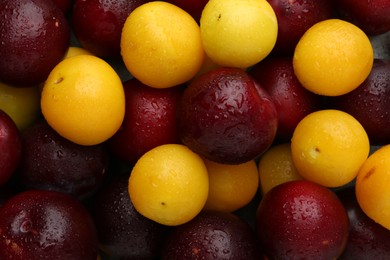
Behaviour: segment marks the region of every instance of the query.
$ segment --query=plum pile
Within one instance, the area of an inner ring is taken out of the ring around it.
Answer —
[[[282,184],[264,195],[260,190],[249,204],[234,212],[203,211],[192,220],[179,226],[165,226],[146,218],[136,211],[128,195],[128,180],[132,168],[139,158],[149,150],[163,144],[184,144],[206,159],[223,164],[236,164],[259,159],[270,147],[290,141],[295,128],[302,118],[314,111],[331,108],[347,112],[362,124],[370,140],[372,152],[390,142],[390,0],[357,1],[347,0],[290,1],[286,0],[268,0],[278,20],[278,38],[272,51],[265,59],[245,70],[219,66],[207,60],[202,71],[190,81],[167,89],[151,88],[130,75],[124,66],[120,51],[121,32],[126,19],[134,9],[151,1],[142,0],[2,0],[0,6],[0,84],[20,89],[35,88],[40,90],[50,72],[65,56],[70,46],[81,47],[108,62],[116,71],[122,80],[126,99],[126,113],[122,126],[109,140],[97,145],[85,146],[73,143],[61,136],[50,127],[41,114],[22,130],[5,111],[12,99],[0,103],[0,259],[210,259],[390,259],[390,231],[369,218],[361,209],[356,199],[353,182],[334,190],[303,180]],[[295,46],[304,33],[315,23],[332,18],[338,18],[355,24],[368,35],[374,47],[375,59],[370,75],[358,88],[344,95],[332,97],[315,94],[304,88],[295,76],[292,61]],[[186,1],[168,0],[190,14],[198,24],[207,1],[191,0]],[[22,107],[16,107],[13,113],[22,113]]]

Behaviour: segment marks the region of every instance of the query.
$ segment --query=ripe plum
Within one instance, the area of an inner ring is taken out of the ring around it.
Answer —
[[[390,61],[383,59],[375,59],[372,70],[366,80],[354,90],[344,95],[330,98],[329,103],[336,108],[344,111],[355,117],[362,125],[366,131],[372,145],[382,145],[390,142]]]
[[[70,27],[63,12],[51,1],[43,0],[2,0],[0,3],[0,37],[1,41],[0,56],[0,81],[15,86],[29,86],[36,85],[43,82],[56,64],[62,60],[70,44]]]
[[[136,211],[129,197],[128,190],[128,174],[123,174],[113,178],[102,187],[94,197],[92,215],[96,225],[101,249],[111,257],[125,259],[155,259],[160,255],[161,247],[166,236],[167,227],[144,217]]]
[[[212,161],[230,164],[237,164],[246,162],[255,158],[263,153],[273,142],[277,129],[277,114],[275,106],[269,95],[248,73],[241,69],[231,68],[218,68],[205,73],[193,80],[183,93],[180,110],[180,132],[182,142],[195,152]]]
[[[278,118],[278,127],[276,137],[281,142],[289,141],[295,128],[301,119],[310,113],[320,109],[322,100],[321,96],[313,93],[304,88],[295,76],[291,57],[283,57],[278,58],[274,57],[270,57],[254,66],[249,72],[270,95],[276,107]]]
[[[19,193],[8,199],[0,209],[0,259],[27,259],[31,260],[58,259],[89,260],[96,260],[98,252],[98,243],[96,230],[90,214],[80,202],[72,197],[60,192],[36,190],[31,190]]]
[[[75,0],[74,9],[73,7],[71,22],[76,37],[82,46],[94,54],[101,57],[108,57],[119,56],[120,52],[120,41],[122,28],[128,15],[137,7],[144,3],[150,2],[146,0],[118,0],[114,1],[110,0]]]
[[[24,132],[22,140],[23,144],[23,150],[20,164],[17,175],[20,184],[26,188],[53,190],[70,194],[78,198],[82,199],[92,194],[98,188],[106,174],[108,167],[108,150],[104,145],[84,146],[76,144],[62,137],[49,126],[45,120],[38,120],[35,124]]]
[[[178,109],[183,90],[181,87],[175,87],[164,89],[151,88],[145,85],[136,79],[132,78],[124,83],[125,96],[126,100],[125,117],[122,126],[116,134],[110,139],[110,148],[117,157],[125,162],[134,163],[146,152],[159,145],[170,143],[180,143],[178,120]]]
[[[304,0],[267,0],[273,8],[278,20],[278,37],[275,46],[273,50],[273,54],[285,55],[293,52],[296,45],[303,34],[308,29],[313,25],[318,22],[332,17],[333,13],[333,0],[312,0],[308,1]]]
[[[371,0],[367,1],[345,0],[336,0],[335,3],[335,7],[342,19],[346,20],[355,24],[369,35],[378,35],[386,32],[390,30],[390,0]]]
[[[342,254],[347,242],[349,231],[349,221],[346,211],[338,197],[330,190],[318,184],[304,180],[297,180],[280,184],[269,191],[263,196],[256,213],[257,234],[262,245],[265,253],[270,259],[336,259]]]
[[[339,260],[355,259],[365,260],[378,259],[387,259],[390,254],[390,231],[374,221],[365,214],[360,207],[357,201],[354,186],[349,187],[336,192],[347,211],[350,223],[350,231],[348,241],[345,249]]]
[[[203,211],[189,222],[175,227],[169,235],[163,249],[161,256],[161,260],[188,259],[221,259],[250,260],[261,259],[262,254],[259,249],[254,230],[244,221],[237,216],[231,213],[212,211]]]
[[[10,116],[0,109],[0,186],[5,184],[11,177],[14,173],[19,163],[21,158],[22,148],[22,139],[21,134],[15,123]]]

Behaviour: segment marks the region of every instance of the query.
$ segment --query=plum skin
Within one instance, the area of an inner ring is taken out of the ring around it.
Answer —
[[[51,1],[43,0],[4,0],[0,2],[0,36],[1,40],[0,57],[0,80],[12,86],[32,86],[43,82],[47,77],[56,64],[62,60],[70,44],[70,27],[63,12]]]
[[[89,213],[83,205],[76,199],[63,193],[53,191],[31,190],[19,193],[8,199],[0,209],[0,259],[27,259],[34,260],[53,259],[96,260],[98,252],[98,243],[96,229]]]
[[[275,187],[265,194],[260,203],[256,212],[256,227],[258,236],[263,249],[266,255],[271,259],[335,259],[341,255],[347,243],[349,232],[349,220],[345,208],[334,192],[318,184],[304,180],[297,180],[281,184]]]
[[[268,93],[258,85],[256,81],[243,70],[234,68],[219,68],[208,72],[195,79],[184,91],[180,106],[180,116],[179,120],[181,141],[192,150],[210,160],[221,163],[234,164],[244,163],[257,157],[270,147],[275,137],[278,123],[276,108]]]

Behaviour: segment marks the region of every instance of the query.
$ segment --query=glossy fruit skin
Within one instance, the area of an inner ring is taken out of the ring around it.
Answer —
[[[390,10],[390,1],[386,0],[357,1],[351,0],[339,0],[335,2],[335,6],[338,13],[342,18],[355,24],[369,35],[378,35],[386,32],[390,30],[390,18],[389,14]]]
[[[339,259],[344,260],[351,259],[359,259],[363,260],[376,259],[387,259],[390,254],[390,231],[372,220],[364,213],[357,202],[354,187],[353,185],[347,188],[339,190],[337,194],[346,209],[350,223],[350,231],[348,241],[345,250]]]
[[[300,0],[296,1],[286,0],[267,0],[273,8],[278,20],[278,35],[276,43],[272,53],[279,55],[284,55],[293,53],[294,49],[300,38],[304,33],[308,29],[313,25],[318,22],[332,17],[334,8],[332,0],[318,0],[304,1]]]
[[[146,0],[118,0],[114,1],[108,0],[75,0],[71,21],[76,36],[81,45],[86,49],[100,57],[108,57],[119,56],[120,50],[120,39],[123,26],[128,15],[137,7],[144,3],[149,2]]]
[[[27,259],[34,260],[53,259],[96,260],[98,248],[96,230],[90,214],[82,204],[77,200],[69,196],[62,193],[51,191],[47,191],[29,190],[15,195],[6,202],[0,209],[0,259]]]
[[[160,255],[161,246],[167,234],[168,228],[144,217],[136,211],[129,197],[127,189],[128,181],[128,174],[121,174],[106,182],[94,197],[93,202],[93,208],[92,215],[96,225],[99,239],[100,248],[111,257],[125,259],[151,259],[156,258]]]
[[[295,128],[301,119],[310,113],[320,109],[322,101],[321,96],[315,94],[305,89],[298,80],[295,75],[292,63],[292,58],[288,57],[269,57],[269,58],[255,65],[249,72],[250,75],[255,78],[258,82],[269,94],[275,105],[278,117],[278,126],[276,138],[279,142],[284,142],[289,141]]]
[[[256,221],[258,237],[266,255],[271,259],[336,259],[343,251],[347,242],[349,229],[349,222],[347,214],[342,204],[336,195],[330,190],[317,184],[303,180],[297,180],[278,185],[263,196],[256,213]]]
[[[336,108],[344,111],[355,117],[364,127],[370,139],[370,144],[385,144],[390,142],[390,116],[389,112],[390,108],[390,61],[383,59],[374,59],[373,67],[367,79],[357,88],[351,92],[341,96],[332,98],[329,103]]]
[[[0,37],[1,41],[0,56],[0,80],[8,84],[18,86],[30,86],[38,84],[44,81],[54,66],[61,61],[67,50],[70,42],[70,29],[64,14],[52,1],[42,0],[5,0],[0,2]]]
[[[202,211],[199,215],[189,222],[174,228],[168,237],[163,249],[161,256],[161,260],[188,259],[223,259],[248,260],[261,259],[262,255],[258,246],[254,230],[244,221],[234,214],[230,213],[215,211]]]
[[[25,188],[51,190],[67,193],[81,199],[88,197],[98,188],[106,175],[108,168],[108,151],[104,145],[86,146],[78,145],[67,140],[59,135],[43,120],[39,120],[31,127],[26,130],[23,135],[23,151],[17,176],[21,185]]]
[[[133,164],[146,152],[159,145],[171,143],[180,143],[178,119],[178,109],[183,90],[181,86],[165,89],[156,89],[145,85],[136,79],[132,78],[124,83],[126,110],[122,126],[114,136],[110,139],[110,148],[117,157],[126,162]]]
[[[22,150],[22,139],[21,134],[18,129],[15,123],[10,116],[0,109],[0,186],[5,184],[11,177],[14,173],[20,161]]]
[[[185,90],[181,101],[180,118],[181,139],[184,144],[197,153],[212,161],[230,164],[237,164],[246,162],[255,158],[264,152],[272,143],[276,134],[277,126],[277,113],[274,103],[264,89],[251,77],[244,70],[233,68],[220,68],[208,72],[193,81]]]

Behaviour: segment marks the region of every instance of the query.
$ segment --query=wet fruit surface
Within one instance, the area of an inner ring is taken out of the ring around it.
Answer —
[[[282,184],[269,191],[263,198],[257,210],[257,232],[262,246],[267,256],[273,259],[334,259],[341,255],[347,242],[349,231],[349,220],[345,209],[336,195],[331,191],[317,184],[303,180],[298,180]]]
[[[173,229],[167,240],[162,253],[162,259],[243,259],[260,259],[261,255],[254,232],[247,223],[231,213],[224,213],[216,211],[202,211],[196,218],[189,222]]]
[[[62,137],[51,128],[44,120],[37,122],[23,133],[23,151],[21,160],[18,171],[18,178],[22,187],[32,189],[32,188],[58,191],[72,195],[78,198],[84,198],[90,195],[97,190],[107,173],[108,167],[108,152],[104,145],[88,146],[83,146],[73,143]]]
[[[97,245],[98,241],[95,227],[88,212],[80,202],[71,197],[58,192],[30,190],[16,195],[7,201],[0,209],[0,257],[3,259],[65,259],[96,260],[97,256]]]
[[[273,102],[268,95],[244,70],[232,68],[220,68],[204,74],[193,81],[185,90],[181,101],[180,120],[181,138],[182,142],[196,152],[210,160],[221,163],[238,164],[251,160],[262,154],[272,143],[276,134],[277,126],[277,113]]]
[[[38,84],[44,81],[53,68],[63,57],[70,43],[70,29],[64,13],[51,1],[41,0],[5,0],[0,2],[0,35],[1,41],[0,56],[2,57],[0,61],[0,80],[11,85],[30,86]]]

